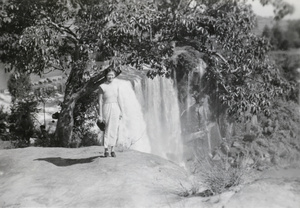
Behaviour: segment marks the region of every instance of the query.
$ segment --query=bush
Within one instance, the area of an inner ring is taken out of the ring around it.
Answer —
[[[7,121],[8,115],[8,113],[4,111],[4,107],[2,106],[0,106],[0,139],[4,141],[7,140],[7,135],[8,125]]]
[[[196,165],[198,170],[196,174],[199,176],[200,181],[206,189],[204,192],[198,193],[198,195],[203,195],[203,196],[219,194],[227,190],[232,187],[240,185],[243,181],[244,176],[249,172],[250,168],[243,164],[246,158],[240,160],[238,164],[234,165],[230,164],[229,158],[221,159],[215,161],[210,158],[206,157],[206,158],[199,160]]]
[[[257,164],[248,156],[240,157],[234,160],[228,156],[210,157],[202,155],[201,158],[198,155],[193,165],[193,173],[194,179],[191,188],[185,188],[181,183],[182,190],[178,195],[186,197],[191,196],[197,196],[206,197],[219,194],[245,183],[247,178],[251,178],[253,167]]]
[[[73,133],[72,140],[70,146],[76,148],[82,146],[89,146],[100,145],[98,139],[98,135],[96,131],[94,129],[93,131],[94,124],[93,120],[86,120],[81,126],[74,128]]]
[[[83,138],[81,142],[81,146],[89,146],[100,145],[98,139],[98,135],[97,133],[88,131],[89,132],[85,132],[85,135],[84,133]]]
[[[37,131],[36,134],[37,138],[35,142],[35,146],[47,147],[51,146],[51,141],[53,141],[52,137],[55,136],[54,133],[50,134],[49,133],[46,129],[47,128],[43,125],[40,126],[40,131]]]
[[[76,148],[82,146],[87,146],[98,145],[99,143],[97,139],[98,139],[98,135],[93,128],[95,127],[95,125],[97,117],[97,112],[96,106],[98,102],[98,94],[94,92],[94,93],[88,95],[82,98],[77,102],[75,107],[73,117],[74,115],[74,123],[72,140],[70,146]]]
[[[30,145],[30,139],[33,135],[35,131],[34,120],[34,114],[38,111],[37,106],[38,102],[33,98],[35,97],[28,96],[26,99],[16,100],[13,104],[11,108],[11,113],[8,118],[8,119],[10,123],[10,137],[12,141],[13,141],[16,147],[25,147]]]

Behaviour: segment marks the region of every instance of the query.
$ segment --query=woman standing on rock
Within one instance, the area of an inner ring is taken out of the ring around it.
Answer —
[[[105,150],[104,155],[105,157],[109,156],[109,147],[111,147],[111,156],[116,157],[114,148],[115,148],[118,137],[119,123],[122,116],[122,105],[119,94],[119,87],[118,83],[114,80],[116,73],[112,68],[106,72],[106,77],[107,81],[100,85],[99,106],[99,118],[100,122],[105,122],[104,141],[104,146]]]

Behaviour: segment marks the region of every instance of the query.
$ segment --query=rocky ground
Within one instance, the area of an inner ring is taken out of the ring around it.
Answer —
[[[266,170],[255,180],[217,196],[209,197],[183,197],[181,194],[192,187],[191,177],[184,168],[174,163],[153,155],[132,151],[117,152],[117,158],[103,158],[103,147],[94,146],[75,149],[57,148],[46,148],[32,147],[20,149],[0,149],[0,207],[103,207],[199,207],[232,208],[253,207],[257,208],[288,207],[300,207],[300,166]]]

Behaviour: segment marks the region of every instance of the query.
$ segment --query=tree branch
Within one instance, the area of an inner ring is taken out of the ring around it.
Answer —
[[[80,40],[79,39],[77,36],[71,29],[60,24],[57,24],[51,21],[51,20],[47,20],[49,21],[49,25],[50,24],[53,26],[62,33],[65,32],[71,35],[73,38],[74,43],[76,43]]]
[[[77,93],[80,98],[83,95],[89,94],[93,92],[98,89],[98,87],[106,81],[106,77],[105,77],[107,70],[110,70],[112,66],[110,66],[104,70],[101,71],[96,75],[88,80],[83,86]],[[116,71],[116,77],[123,72],[119,69],[118,69],[114,71]]]
[[[211,55],[214,55],[220,58],[221,60],[222,58],[223,63],[224,61],[226,65],[229,65],[228,61],[219,53],[215,51],[211,53],[213,54]]]

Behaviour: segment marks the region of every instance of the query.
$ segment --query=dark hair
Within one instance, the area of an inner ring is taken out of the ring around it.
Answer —
[[[117,74],[113,67],[111,66],[109,66],[105,71],[105,75],[106,77],[108,73],[113,72],[114,72],[115,76],[117,75]]]

